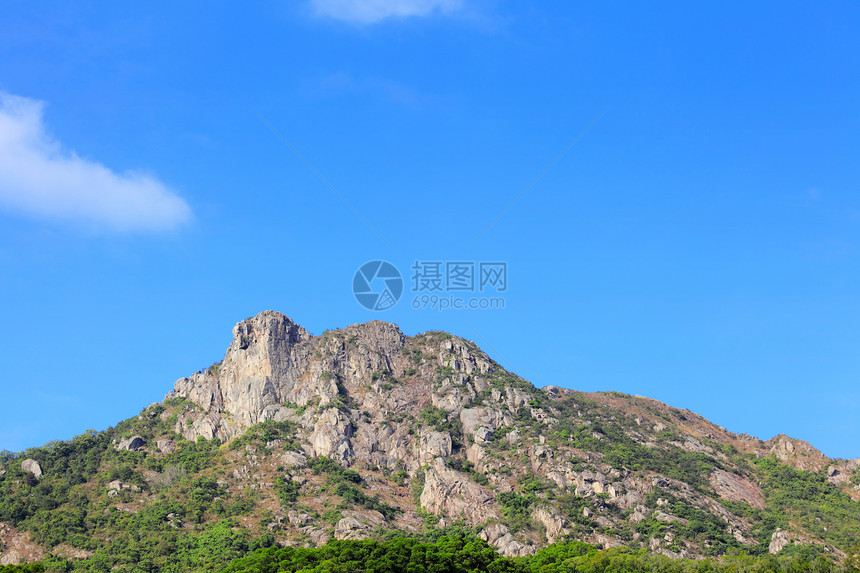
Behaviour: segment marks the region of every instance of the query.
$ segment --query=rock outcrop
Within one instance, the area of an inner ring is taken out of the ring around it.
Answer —
[[[471,525],[478,525],[492,518],[498,518],[499,515],[493,494],[485,488],[470,480],[468,476],[448,468],[442,458],[438,458],[425,468],[425,482],[420,498],[421,506],[432,513],[448,515],[456,519],[462,519]]]
[[[529,555],[535,553],[535,547],[526,545],[516,540],[505,525],[499,523],[495,523],[485,528],[479,533],[479,537],[494,547],[503,555],[511,557]]]
[[[711,483],[715,491],[720,497],[729,501],[738,501],[746,503],[753,507],[760,509],[764,509],[765,505],[764,497],[760,487],[747,478],[717,468],[711,475]]]
[[[121,440],[119,442],[115,447],[119,451],[125,450],[126,451],[139,451],[145,448],[146,443],[144,439],[140,436],[135,435]]]
[[[43,548],[31,541],[29,533],[20,531],[8,524],[0,521],[0,566],[15,565],[39,560],[45,557],[45,552]]]
[[[812,445],[805,441],[791,438],[781,433],[765,443],[771,452],[775,455],[777,459],[798,469],[809,471],[818,472],[825,468],[829,463],[829,459]]]
[[[177,397],[187,398],[202,410],[203,416],[192,418],[190,427],[183,428],[178,421],[176,430],[190,440],[197,437],[230,439],[255,424],[269,420],[282,421],[290,418],[294,408],[308,406],[311,402],[320,407],[340,402],[342,378],[358,383],[371,379],[373,373],[391,370],[390,356],[396,356],[406,339],[396,326],[378,321],[356,330],[356,339],[350,346],[334,339],[326,341],[314,337],[281,313],[266,311],[236,325],[233,331],[233,340],[223,360],[206,371],[177,380],[168,398]],[[350,456],[348,420],[333,411],[327,411],[316,432],[320,455],[335,454],[342,458]]]
[[[23,471],[32,473],[37,479],[43,475],[42,469],[40,465],[36,460],[27,458],[21,462],[21,467]]]

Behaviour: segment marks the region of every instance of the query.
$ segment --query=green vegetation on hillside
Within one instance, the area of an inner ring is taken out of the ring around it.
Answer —
[[[156,405],[104,432],[89,431],[69,441],[55,442],[17,454],[2,452],[0,461],[5,471],[0,477],[0,520],[29,533],[32,541],[48,549],[63,545],[92,554],[88,559],[73,561],[52,557],[43,563],[51,570],[109,571],[114,568],[143,571],[173,571],[215,569],[255,548],[269,546],[275,541],[271,535],[240,528],[233,517],[250,513],[255,505],[254,496],[239,492],[227,496],[215,476],[216,461],[223,458],[226,448],[217,440],[188,441],[173,432],[175,412],[166,416],[163,405]],[[115,450],[114,443],[131,435],[142,435],[152,444],[156,436],[171,436],[176,450],[165,454]],[[36,459],[45,474],[38,479],[21,469],[21,459]],[[255,428],[252,438],[272,429],[264,424]],[[181,399],[167,405],[178,410],[186,407]],[[123,486],[106,487],[119,479]]]
[[[274,573],[287,572],[310,573],[424,573],[687,573],[854,573],[858,571],[855,565],[838,566],[820,556],[802,554],[780,558],[769,555],[758,557],[741,554],[715,559],[674,559],[640,550],[622,548],[600,551],[589,545],[577,542],[551,545],[528,557],[516,558],[502,558],[488,545],[480,539],[449,536],[432,543],[403,538],[386,541],[333,541],[320,548],[272,548],[261,550],[233,562],[225,571],[231,573]]]
[[[806,531],[820,539],[829,539],[839,547],[848,548],[860,544],[860,520],[858,516],[860,508],[860,502],[853,500],[837,487],[827,482],[824,474],[797,470],[779,463],[774,456],[754,461],[757,468],[763,475],[763,487],[766,503],[766,510],[758,515],[761,523],[776,527],[788,528],[790,521],[798,524]]]

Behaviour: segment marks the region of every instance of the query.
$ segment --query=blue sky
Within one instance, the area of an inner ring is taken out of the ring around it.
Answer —
[[[376,318],[398,323],[407,335],[439,328],[474,340],[502,363],[534,383],[647,395],[699,413],[731,430],[768,438],[781,432],[809,441],[832,457],[860,457],[860,292],[860,115],[860,7],[849,2],[759,2],[748,5],[669,3],[650,5],[440,0],[265,2],[238,10],[234,4],[48,2],[5,2],[0,30],[0,294],[2,302],[0,448],[16,450],[113,424],[163,397],[176,379],[221,359],[235,322],[265,309],[279,309],[314,333]],[[506,261],[509,281],[502,310],[413,310],[409,267],[416,261]],[[395,307],[379,313],[361,308],[350,292],[355,269],[371,259],[389,260],[403,272],[406,292]],[[272,125],[338,191],[334,193],[260,118]],[[338,192],[376,229],[377,235],[337,196]]]

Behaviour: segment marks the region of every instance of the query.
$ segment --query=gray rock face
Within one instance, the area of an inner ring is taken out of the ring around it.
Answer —
[[[651,512],[648,508],[643,505],[637,505],[635,508],[633,513],[630,517],[630,521],[636,523],[641,522],[649,516]]]
[[[353,434],[351,420],[342,412],[336,408],[329,408],[324,411],[315,424],[314,430],[310,437],[310,442],[316,456],[325,456],[340,460],[347,460],[353,457],[353,453],[350,438]]]
[[[45,556],[45,550],[33,542],[29,532],[18,531],[9,524],[0,521],[0,566],[12,565],[16,565],[30,561],[42,560]]]
[[[122,481],[118,479],[112,481],[107,484],[106,489],[110,492],[117,492],[125,489],[129,490],[133,492],[140,492],[140,487],[133,484],[127,484],[122,482]]]
[[[436,515],[441,526],[463,519],[468,525],[484,527],[481,536],[505,555],[527,555],[545,541],[534,532],[508,531],[497,495],[518,490],[528,479],[554,488],[556,494],[579,496],[588,525],[562,515],[557,497],[545,495],[530,508],[530,516],[551,543],[573,533],[604,548],[627,543],[610,533],[629,520],[635,523],[652,518],[665,523],[669,532],[687,521],[674,515],[666,498],[647,508],[648,495],[658,488],[725,521],[728,532],[743,545],[755,544],[750,522],[724,508],[715,497],[763,508],[763,494],[752,478],[712,445],[730,434],[686,411],[680,425],[673,410],[655,401],[640,404],[641,398],[585,394],[553,386],[538,391],[509,373],[502,371],[473,343],[442,333],[428,333],[407,339],[395,325],[376,321],[314,336],[280,313],[267,311],[235,325],[230,346],[220,364],[177,381],[167,398],[184,398],[168,415],[177,416],[175,431],[190,440],[219,438],[225,442],[264,421],[290,422],[297,451],[285,451],[280,438],[242,453],[248,460],[231,472],[235,480],[250,482],[267,455],[281,474],[302,486],[304,497],[317,486],[308,460],[323,455],[358,470],[366,480],[361,487],[404,511],[390,523],[368,511],[345,511],[334,529],[306,513],[280,514],[269,524],[274,531],[290,530],[312,544],[324,543],[332,534],[339,539],[363,539],[380,526],[419,531],[425,521],[413,505],[411,493],[418,494],[420,508]],[[624,434],[646,448],[672,447],[720,459],[719,468],[711,473],[709,496],[677,479],[612,464],[598,449],[579,450],[571,430],[596,441],[612,439],[600,427],[624,422]],[[743,451],[764,455],[773,454],[798,468],[826,469],[829,482],[847,489],[860,461],[828,460],[808,444],[781,436],[765,442],[734,436]],[[641,545],[676,557],[696,550],[686,539],[642,539]],[[781,532],[770,546],[778,551],[787,539],[799,539]],[[677,437],[667,444],[656,433],[671,428]],[[161,453],[174,447],[166,439],[155,442]],[[145,447],[142,441],[119,444],[126,449]],[[250,485],[264,492],[272,483]],[[121,485],[110,490],[115,496],[126,487]]]
[[[161,439],[156,441],[156,445],[158,449],[162,453],[172,453],[175,449],[175,445],[173,440],[167,439]]]
[[[463,426],[464,433],[468,435],[473,435],[480,428],[485,428],[491,432],[498,429],[502,426],[511,424],[514,421],[512,417],[495,408],[477,407],[479,408],[464,408],[460,413],[460,419]]]
[[[565,528],[566,522],[555,508],[547,507],[538,507],[532,511],[532,518],[544,525],[548,543],[552,544],[559,540],[562,536],[566,535],[570,532]]]
[[[367,537],[368,528],[360,521],[354,517],[345,517],[339,520],[335,528],[334,535],[336,539],[363,539]]]
[[[279,455],[285,467],[289,468],[293,467],[302,468],[307,467],[307,457],[297,452],[293,452],[287,451]]]
[[[324,545],[330,538],[330,534],[324,530],[311,525],[309,525],[300,529],[301,532],[308,536],[308,537],[314,545],[319,546]]]
[[[485,527],[478,536],[494,547],[503,555],[508,557],[525,556],[535,552],[535,547],[527,546],[515,540],[513,536],[505,525],[498,523]]]
[[[436,457],[446,458],[452,454],[452,440],[450,434],[441,432],[434,431],[422,436],[419,443],[418,460],[421,465],[432,462]]]
[[[126,438],[120,441],[115,447],[118,450],[135,451],[139,451],[145,447],[145,442],[143,438],[139,436],[131,436],[133,437]]]
[[[313,520],[310,515],[306,513],[300,513],[294,510],[290,510],[287,512],[287,516],[290,523],[294,525],[304,525],[309,523]]]
[[[759,509],[764,509],[765,505],[763,493],[757,485],[747,478],[718,469],[711,474],[711,482],[717,494],[722,498],[731,501],[741,501]]]
[[[314,337],[281,313],[266,311],[236,325],[233,330],[233,340],[218,368],[177,380],[173,391],[166,397],[185,397],[201,408],[205,414],[193,420],[185,435],[189,440],[197,437],[229,439],[240,434],[252,425],[269,420],[283,421],[294,415],[291,406],[307,406],[314,400],[321,408],[338,400],[341,390],[341,380],[355,383],[369,381],[373,373],[391,370],[388,356],[395,356],[403,346],[405,338],[396,326],[380,322],[370,323],[357,330],[355,345],[350,346],[339,341]],[[317,456],[334,454],[342,458],[351,456],[347,433],[348,421],[332,411],[317,429],[315,451],[319,445]],[[325,352],[325,361],[319,358]]]
[[[374,528],[386,523],[384,517],[379,513],[375,511],[343,511],[344,518],[340,519],[335,528],[334,535],[336,539],[364,539],[370,536]]]
[[[448,468],[442,459],[437,458],[425,471],[425,485],[420,497],[421,506],[433,513],[440,514],[444,513],[452,518],[464,518],[471,523],[481,523],[491,518],[498,518],[499,515],[493,494],[483,487],[473,482],[465,475]]]
[[[778,528],[772,535],[771,541],[769,545],[769,554],[776,554],[791,543],[791,536],[788,532]]]
[[[791,438],[782,434],[773,438],[766,443],[770,447],[770,451],[782,462],[792,465],[798,469],[810,471],[820,471],[828,465],[828,460],[822,453],[807,442]]]
[[[30,459],[26,459],[21,462],[21,467],[23,471],[30,472],[37,478],[41,477],[43,474],[40,464],[36,460]]]

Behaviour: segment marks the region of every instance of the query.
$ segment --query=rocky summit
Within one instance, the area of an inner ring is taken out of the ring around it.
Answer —
[[[182,543],[189,535],[207,536],[224,522],[250,542],[263,538],[286,545],[315,546],[331,538],[350,539],[432,536],[452,531],[480,536],[505,556],[524,556],[559,540],[580,540],[605,548],[630,545],[673,557],[698,557],[743,551],[775,554],[809,548],[837,559],[844,558],[860,538],[860,460],[831,460],[808,444],[782,435],[767,441],[731,433],[693,413],[645,398],[613,392],[585,393],[557,386],[538,388],[500,366],[472,342],[440,331],[406,337],[396,325],[377,321],[313,335],[281,313],[267,311],[236,324],[230,345],[222,361],[177,381],[165,400],[108,430],[16,454],[5,452],[0,470],[0,564],[55,556],[104,562],[123,569],[123,551],[135,544]],[[136,535],[128,536],[127,527],[139,521]],[[46,528],[51,520],[68,526]]]

